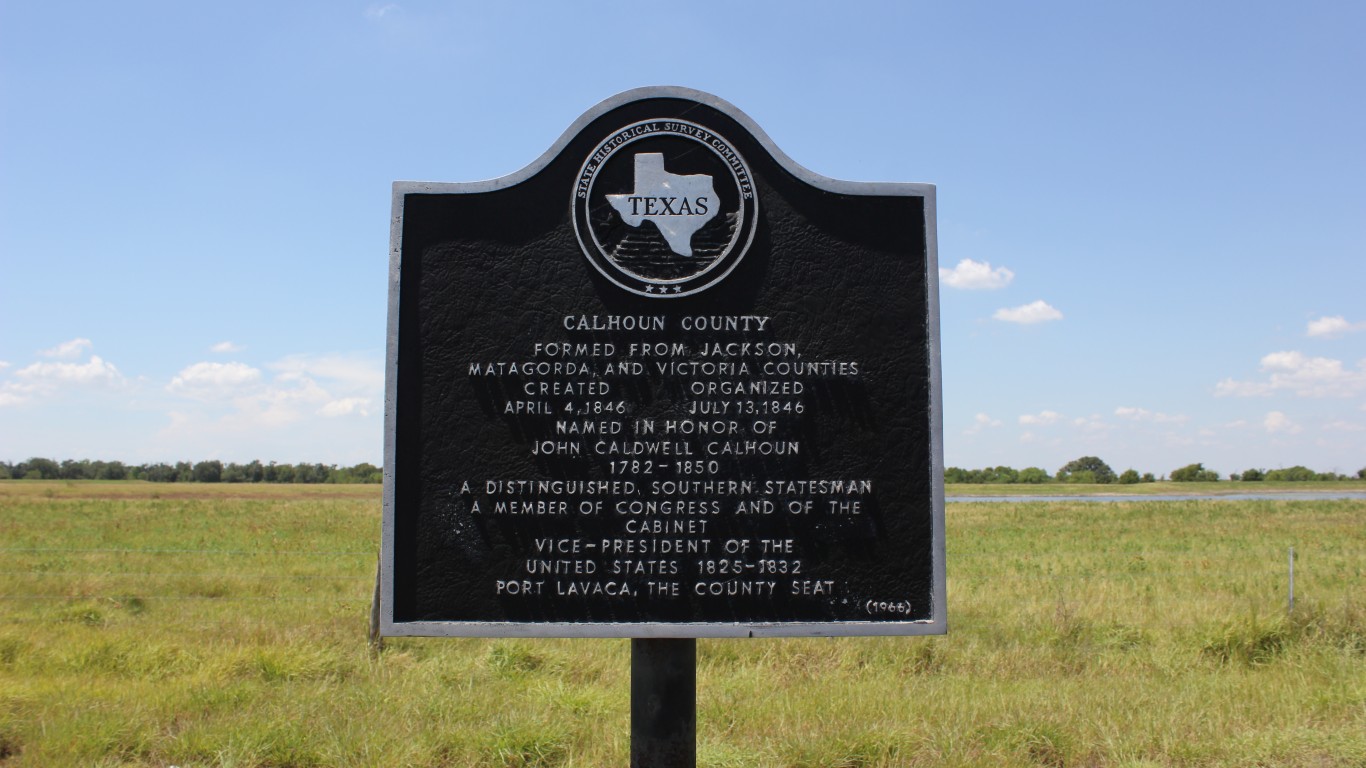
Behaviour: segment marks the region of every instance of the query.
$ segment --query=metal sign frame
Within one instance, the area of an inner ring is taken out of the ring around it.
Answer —
[[[652,87],[628,91],[601,102],[578,119],[539,159],[519,171],[497,179],[464,183],[396,182],[393,186],[390,252],[382,544],[379,593],[380,633],[385,636],[585,637],[652,638],[917,635],[941,634],[947,632],[942,431],[942,393],[939,344],[938,273],[935,186],[916,183],[869,183],[835,180],[812,172],[787,157],[752,119],[730,104],[710,94],[679,87]],[[786,172],[807,185],[834,195],[919,197],[923,200],[925,257],[924,273],[927,345],[923,355],[928,367],[929,412],[928,459],[924,471],[930,472],[932,534],[929,549],[933,562],[930,618],[918,620],[727,622],[646,622],[396,621],[394,617],[396,505],[396,484],[403,479],[397,456],[399,396],[399,330],[405,203],[409,195],[473,195],[506,190],[534,177],[554,161],[586,126],[602,116],[630,102],[657,98],[687,99],[711,107],[739,123]]]

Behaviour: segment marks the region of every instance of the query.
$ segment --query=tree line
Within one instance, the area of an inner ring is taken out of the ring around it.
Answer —
[[[945,471],[945,482],[966,484],[1063,483],[1133,484],[1155,482],[1159,479],[1177,482],[1215,482],[1223,479],[1217,472],[1204,468],[1203,463],[1190,464],[1174,470],[1160,478],[1150,472],[1141,474],[1132,468],[1117,474],[1104,460],[1094,456],[1084,456],[1067,463],[1053,475],[1038,467],[1029,467],[1019,470],[1006,466],[971,469],[948,467]],[[1230,474],[1227,479],[1236,482],[1337,481],[1366,478],[1366,468],[1362,468],[1353,476],[1330,472],[1322,473],[1297,465],[1293,467],[1269,470],[1258,468]]]
[[[251,483],[347,484],[360,483],[382,483],[383,470],[370,463],[362,463],[347,467],[317,463],[285,464],[255,460],[245,464],[227,463],[216,460],[195,462],[155,463],[132,465],[117,461],[65,460],[60,462],[44,458],[32,458],[12,464],[0,460],[0,479],[97,480],[140,480],[154,482]]]
[[[244,464],[209,461],[130,465],[117,461],[65,460],[60,462],[45,458],[32,458],[16,463],[0,462],[0,479],[97,480],[140,480],[152,482],[347,484],[382,482],[382,468],[364,462],[348,467],[317,463],[284,464],[257,460]],[[1150,472],[1141,474],[1132,468],[1118,474],[1098,456],[1084,456],[1067,463],[1051,475],[1044,469],[1032,466],[1019,470],[1006,466],[971,469],[948,467],[945,471],[945,482],[951,484],[1034,484],[1052,483],[1131,484],[1155,482],[1160,479],[1176,482],[1210,482],[1224,480],[1218,473],[1204,468],[1202,463],[1189,464],[1159,478]],[[1366,478],[1366,467],[1351,476],[1330,472],[1322,473],[1297,465],[1293,467],[1269,470],[1256,468],[1228,475],[1228,480],[1237,482],[1336,481]]]

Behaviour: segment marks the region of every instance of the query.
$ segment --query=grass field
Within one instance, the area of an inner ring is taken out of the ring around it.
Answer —
[[[1046,483],[1042,484],[977,484],[959,483],[946,485],[946,494],[949,499],[958,496],[1121,496],[1197,495],[1217,496],[1246,494],[1250,495],[1347,492],[1366,493],[1366,481],[1360,480],[1340,481],[1286,482],[1175,482],[1165,481],[1149,483],[1117,484]]]
[[[1366,501],[1273,501],[950,503],[947,511],[950,634],[944,638],[699,640],[698,701],[699,765],[713,766],[1366,766]],[[629,643],[621,640],[392,640],[373,658],[365,638],[378,542],[378,487],[161,485],[4,481],[0,483],[0,766],[621,766],[627,764]],[[1296,612],[1286,616],[1286,550],[1296,548]]]

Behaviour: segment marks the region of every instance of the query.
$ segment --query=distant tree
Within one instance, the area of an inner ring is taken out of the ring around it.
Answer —
[[[1217,481],[1219,477],[1218,473],[1204,468],[1202,463],[1195,463],[1183,467],[1172,472],[1169,478],[1174,482],[1208,482]]]
[[[945,469],[944,480],[946,484],[952,484],[965,483],[967,480],[967,471],[958,467],[949,467]]]
[[[1118,481],[1121,484],[1136,484],[1140,482],[1141,478],[1138,472],[1131,468],[1126,470],[1119,476]]]
[[[96,479],[105,480],[123,480],[128,478],[128,469],[122,462],[116,461],[110,462],[96,462]]]
[[[142,479],[151,482],[157,482],[164,483],[175,482],[177,478],[177,472],[174,466],[164,463],[157,463],[155,464],[144,464],[139,468],[138,473]]]
[[[1241,473],[1240,479],[1244,482],[1259,482],[1265,480],[1265,473],[1261,470],[1256,468],[1252,468]]]
[[[42,458],[31,458],[17,463],[0,462],[0,480],[20,478],[42,480],[139,480],[151,482],[211,482],[244,483],[269,482],[298,483],[383,483],[383,469],[366,461],[348,468],[325,464],[263,464],[258,460],[243,464],[208,461],[126,465],[119,461],[65,460],[59,461]],[[972,482],[1010,482],[1016,472],[1007,466],[971,471]]]
[[[1008,466],[998,466],[983,470],[984,476],[984,482],[996,484],[1009,484],[1016,483],[1018,479],[1018,471]]]
[[[57,479],[61,477],[61,468],[55,460],[35,457],[27,461],[22,474],[15,474],[26,479]]]
[[[1146,483],[1152,483],[1156,482],[1155,476],[1151,472],[1142,474],[1141,482]]]
[[[1366,480],[1366,467],[1361,468],[1363,469],[1358,470],[1356,477],[1360,479]]]
[[[1051,479],[1046,471],[1038,467],[1027,467],[1019,472],[1018,478],[1018,482],[1028,484],[1040,484],[1047,483]]]
[[[79,462],[69,459],[61,461],[59,474],[55,476],[65,480],[71,480],[88,479],[87,474],[88,462]]]
[[[1314,472],[1306,467],[1299,465],[1288,468],[1278,469],[1267,472],[1265,478],[1267,481],[1278,482],[1294,482],[1311,481],[1317,479],[1318,475]]]
[[[1115,482],[1116,476],[1112,469],[1100,458],[1092,456],[1083,456],[1064,465],[1057,473],[1057,479],[1064,482],[1081,483],[1096,483],[1107,484]],[[1082,478],[1083,473],[1089,473],[1088,477]]]
[[[319,463],[315,464],[300,463],[294,467],[294,473],[293,482],[297,484],[312,483],[322,483],[326,482],[330,474],[331,467]]]
[[[352,484],[359,483],[382,483],[382,470],[374,465],[363,462],[352,467],[340,468],[333,471],[329,482]]]
[[[216,483],[222,481],[223,465],[221,461],[213,460],[211,461],[204,461],[194,464],[192,468],[192,478],[195,482],[208,483]]]

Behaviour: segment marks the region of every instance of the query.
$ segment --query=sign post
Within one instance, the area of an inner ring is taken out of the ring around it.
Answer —
[[[692,712],[694,637],[939,634],[946,631],[941,422],[934,187],[926,184],[845,182],[819,176],[789,160],[751,119],[723,100],[694,90],[658,87],[622,93],[587,112],[536,162],[509,177],[475,183],[395,183],[393,196],[380,627],[383,635],[630,637],[633,641],[633,733],[645,750],[692,739],[694,715],[673,729],[683,698]]]
[[[696,641],[692,639],[638,639],[631,640],[631,765],[635,768],[688,768],[696,764]]]

